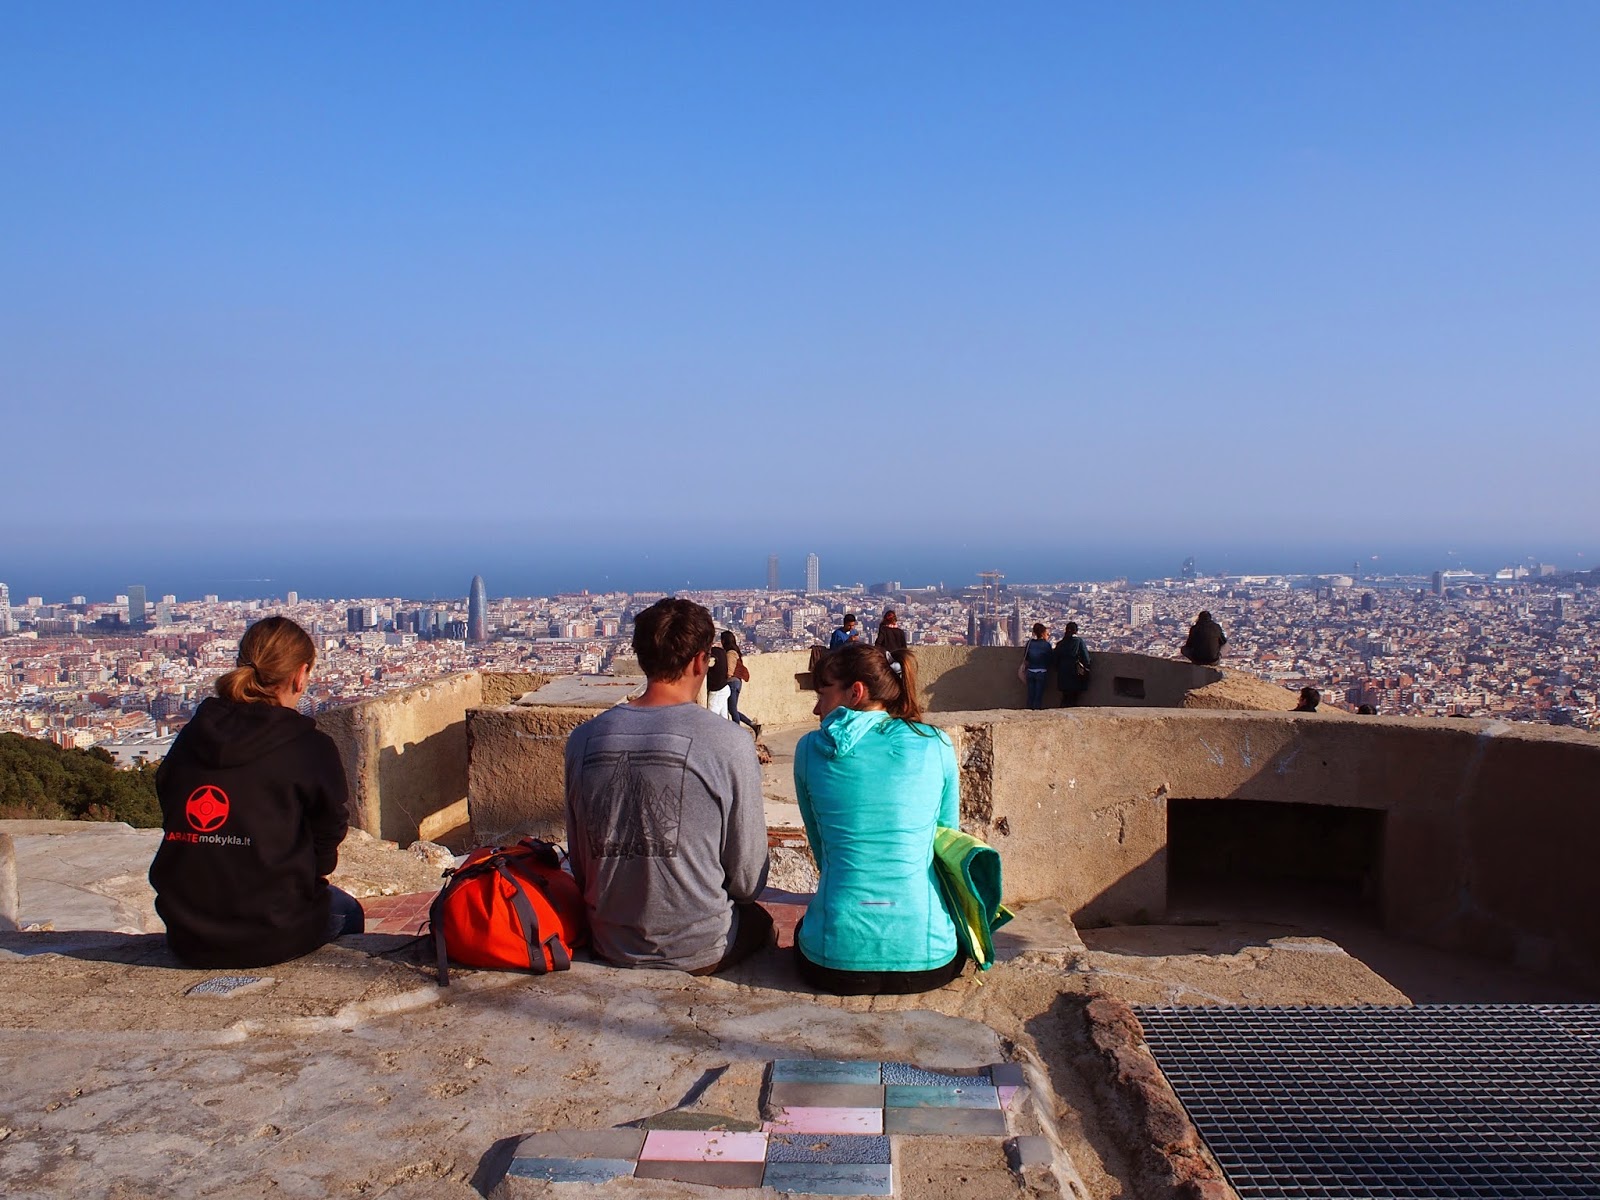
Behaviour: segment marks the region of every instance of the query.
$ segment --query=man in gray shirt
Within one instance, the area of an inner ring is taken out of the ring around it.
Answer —
[[[755,901],[767,878],[768,854],[760,771],[751,740],[739,727],[698,704],[716,631],[709,612],[694,602],[669,597],[636,616],[632,643],[648,682],[643,695],[582,724],[570,735],[565,752],[567,834],[573,872],[586,900],[594,951],[617,966],[678,968],[695,974],[711,974],[733,964],[771,941],[772,919]]]

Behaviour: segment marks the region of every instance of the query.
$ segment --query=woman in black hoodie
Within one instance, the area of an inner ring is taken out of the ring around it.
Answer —
[[[327,883],[347,828],[347,784],[336,746],[296,709],[306,690],[316,651],[311,638],[291,619],[275,615],[250,626],[240,644],[237,667],[215,681],[216,697],[205,700],[179,735],[156,774],[165,836],[148,872],[171,951],[187,965],[206,968],[266,966],[304,955],[340,935],[364,931],[364,913],[357,900]]]

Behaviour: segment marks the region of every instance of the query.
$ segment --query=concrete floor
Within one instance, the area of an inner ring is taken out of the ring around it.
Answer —
[[[1012,1132],[1047,1134],[1054,1150],[1047,1179],[1011,1173],[997,1144],[925,1145],[908,1160],[898,1195],[949,1200],[955,1171],[964,1196],[1129,1196],[1127,1178],[1060,1034],[1064,998],[1102,990],[1135,1003],[1404,1003],[1409,1000],[1596,999],[1535,975],[1400,943],[1368,928],[1311,913],[1277,924],[1195,912],[1189,924],[1078,931],[1060,904],[1032,904],[1000,935],[1001,964],[925,996],[849,1000],[810,993],[783,952],[771,949],[719,979],[623,970],[585,961],[559,977],[464,971],[443,990],[408,937],[376,934],[347,939],[295,962],[253,972],[189,972],[169,957],[139,890],[157,834],[93,825],[66,833],[15,828],[23,913],[54,923],[55,932],[0,933],[0,1056],[8,1066],[0,1100],[0,1192],[6,1195],[471,1196],[490,1190],[515,1138],[544,1129],[605,1127],[679,1107],[748,1112],[760,1062],[780,1057],[877,1058],[955,1069],[1011,1059],[1028,1067],[1037,1087]],[[349,843],[349,860],[381,890],[421,891],[430,873],[402,852]],[[795,732],[773,740],[769,803],[778,814]],[[600,1195],[715,1195],[692,1184],[603,1184]],[[189,990],[222,974],[251,976],[254,986],[217,998]]]

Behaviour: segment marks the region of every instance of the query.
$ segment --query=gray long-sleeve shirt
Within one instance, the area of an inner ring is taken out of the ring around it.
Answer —
[[[765,884],[769,864],[760,771],[753,744],[743,729],[695,704],[649,707],[622,704],[582,724],[569,737],[565,753],[567,834],[572,866],[588,907],[594,949],[617,965],[695,969],[719,962],[731,942],[735,901],[754,901]]]

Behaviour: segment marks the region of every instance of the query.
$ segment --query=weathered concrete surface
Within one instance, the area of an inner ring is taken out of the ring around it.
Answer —
[[[567,737],[579,724],[605,710],[597,708],[507,705],[493,708],[475,708],[467,714],[469,754],[468,807],[474,838],[480,844],[503,843],[528,835],[564,842],[564,754]]]
[[[464,798],[467,793],[466,709],[482,703],[482,675],[470,671],[320,714],[317,723],[339,746],[350,790],[352,824],[382,838],[408,843],[417,839],[426,819]]]
[[[1444,984],[1427,999],[1592,999],[1504,969],[1485,986],[1488,967],[1373,937],[1377,948],[1358,959],[1325,940],[1280,927],[1230,925],[1098,929],[1076,940],[1059,906],[1040,905],[1014,922],[1015,956],[928,996],[848,999],[810,995],[786,954],[770,948],[722,980],[620,970],[582,961],[566,975],[541,978],[465,971],[443,992],[401,937],[348,938],[294,963],[248,972],[188,972],[168,957],[159,937],[93,932],[0,934],[0,1049],[7,1081],[0,1093],[0,1194],[29,1197],[186,1195],[471,1197],[510,1140],[542,1129],[608,1126],[686,1104],[725,1104],[726,1086],[751,1086],[751,1064],[781,1056],[886,1058],[954,1068],[1007,1059],[1024,1064],[1035,1101],[1014,1133],[1048,1135],[1092,1198],[1137,1194],[1075,1065],[1064,1022],[1069,997],[1097,990],[1134,1002],[1405,1003],[1406,994],[1368,966],[1384,956],[1410,970],[1420,959]],[[942,1141],[904,1156],[901,1196],[948,1200],[954,1181],[967,1174],[975,1195],[1067,1195],[1029,1175],[1004,1193],[983,1148]],[[361,838],[352,890],[390,878],[405,854]],[[226,973],[272,981],[225,999],[187,995],[191,986]],[[702,1194],[636,1186],[627,1195]],[[1473,976],[1442,976],[1441,962]]]
[[[1588,849],[1600,835],[1600,736],[1549,727],[1474,721],[1298,714],[1100,709],[1064,713],[934,714],[933,721],[953,733],[963,765],[963,821],[1003,853],[1009,899],[1061,898],[1078,922],[1159,920],[1167,909],[1167,807],[1170,801],[1223,798],[1364,808],[1385,812],[1380,905],[1387,929],[1419,942],[1507,959],[1572,975],[1600,977],[1600,874],[1590,869]]]
[[[159,932],[163,927],[153,908],[154,894],[145,876],[161,837],[160,830],[137,830],[123,823],[0,821],[0,833],[10,838],[13,846],[18,926],[49,924],[55,929],[94,929],[134,933]]]

